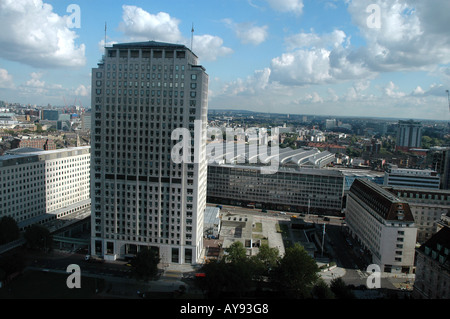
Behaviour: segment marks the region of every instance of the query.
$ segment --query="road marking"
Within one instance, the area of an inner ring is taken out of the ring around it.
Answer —
[[[368,276],[369,275],[365,272],[360,271],[362,270],[357,269],[356,271],[361,278],[367,278]]]

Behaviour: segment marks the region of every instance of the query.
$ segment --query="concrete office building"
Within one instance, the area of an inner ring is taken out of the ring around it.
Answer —
[[[395,166],[392,166],[385,171],[384,182],[384,186],[400,187],[440,189],[440,177],[435,171],[427,169],[426,170],[399,168]]]
[[[150,41],[118,44],[105,48],[105,54],[101,62],[92,71],[92,126],[91,130],[92,164],[91,170],[93,211],[92,215],[92,253],[109,260],[136,255],[140,250],[149,248],[156,250],[164,263],[196,263],[200,260],[203,246],[203,218],[206,205],[206,190],[207,164],[205,158],[206,137],[208,77],[203,67],[197,64],[198,57],[183,45]],[[195,138],[190,151],[199,157],[191,156],[189,161],[177,163],[172,160],[172,149],[180,140],[171,140],[172,132],[178,128],[186,129]]]
[[[441,188],[444,189],[450,189],[450,149],[445,149],[443,152],[443,161],[441,169],[441,177],[442,175],[441,182]]]
[[[350,235],[359,242],[370,255],[373,264],[377,264],[382,272],[395,273],[412,273],[414,266],[414,257],[417,231],[409,204],[373,182],[366,180],[357,179],[353,183],[347,197],[346,220]]]
[[[414,286],[412,295],[414,299],[450,299],[450,227],[444,227],[417,249],[417,265]]]
[[[414,188],[388,187],[386,189],[398,197],[408,202],[417,228],[417,242],[422,244],[438,231],[438,224],[441,220],[442,216],[450,213],[450,190],[441,190]]]
[[[42,223],[90,208],[90,147],[71,148],[45,151],[39,149],[23,148],[8,151],[6,155],[0,157],[0,217],[9,216],[15,219],[21,230],[34,223]]]
[[[342,173],[336,170],[318,169],[299,169],[280,167],[276,173],[270,174],[261,173],[262,166],[241,165],[223,164],[222,165],[211,163],[208,167],[208,198],[211,202],[235,205],[251,205],[271,209],[302,212],[336,214],[340,213],[343,205],[344,177]]]
[[[59,116],[61,113],[61,111],[59,110],[53,110],[43,109],[41,115],[42,113],[42,120],[57,121],[58,121],[59,117]]]
[[[407,121],[399,121],[398,125],[396,141],[396,150],[407,151],[412,148],[421,148],[422,130],[422,125],[420,122],[416,122],[412,120]]]

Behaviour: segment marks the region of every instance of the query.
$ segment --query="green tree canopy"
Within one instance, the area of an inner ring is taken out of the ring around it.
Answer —
[[[255,276],[260,277],[264,276],[268,276],[271,270],[277,266],[279,259],[279,250],[276,248],[271,248],[266,244],[262,244],[259,249],[258,254],[252,257],[255,272]]]
[[[312,294],[313,298],[318,299],[333,299],[335,298],[334,294],[331,289],[326,283],[323,279],[319,279],[315,285],[312,290]]]
[[[312,288],[319,278],[318,271],[319,273],[319,268],[313,258],[309,256],[305,249],[299,244],[297,243],[293,246],[287,248],[285,254],[276,269],[273,271],[271,276],[276,288],[281,292],[285,293],[290,298],[306,298],[310,297]]]
[[[147,280],[152,279],[158,274],[158,270],[157,266],[160,261],[160,259],[156,251],[152,249],[143,249],[137,254],[135,259],[131,263],[134,269],[136,276],[140,279]]]
[[[239,262],[245,259],[246,259],[246,250],[244,246],[241,241],[237,241],[233,243],[230,246],[224,250],[227,254],[224,259],[228,262]]]
[[[353,293],[345,283],[343,279],[339,277],[334,279],[333,279],[330,284],[330,288],[334,295],[335,295],[336,299],[354,299],[355,297]]]
[[[13,241],[19,238],[20,234],[19,229],[16,222],[13,217],[7,216],[5,216],[0,219],[0,245]]]
[[[250,259],[240,259],[236,261],[228,262],[224,259],[219,261],[213,260],[205,264],[200,271],[206,276],[197,278],[196,283],[201,290],[205,292],[207,297],[211,299],[221,298],[224,294],[229,293],[236,297],[241,297],[252,286],[253,270],[253,265]]]
[[[33,224],[33,225],[26,229],[24,236],[28,247],[32,249],[50,249],[52,246],[53,240],[49,230],[43,226],[37,224]]]

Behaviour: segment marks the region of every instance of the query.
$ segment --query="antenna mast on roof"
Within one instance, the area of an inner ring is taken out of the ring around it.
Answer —
[[[192,22],[191,37],[191,48],[190,48],[192,52],[193,46],[193,39],[194,29],[194,25]]]
[[[106,48],[107,33],[107,22],[105,22],[105,28],[104,33],[105,31],[104,40],[104,47]]]

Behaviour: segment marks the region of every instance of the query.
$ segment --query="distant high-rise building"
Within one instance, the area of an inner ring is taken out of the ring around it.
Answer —
[[[416,122],[412,120],[407,121],[399,121],[398,126],[396,142],[396,150],[407,151],[412,148],[421,148],[422,130],[422,125],[420,122]]]
[[[326,129],[331,129],[337,127],[337,123],[336,119],[327,119],[326,122]]]
[[[62,113],[58,110],[43,110],[42,113],[42,118],[43,120],[58,121],[60,113]]]
[[[81,115],[81,130],[86,131],[90,131],[91,129],[91,124],[92,116],[91,112],[86,112]]]
[[[92,72],[92,124],[91,133],[92,159],[91,175],[92,187],[92,253],[109,260],[136,255],[141,249],[155,249],[164,263],[196,263],[200,261],[203,245],[203,222],[206,205],[206,181],[207,177],[206,140],[208,76],[203,67],[197,64],[198,57],[184,45],[173,44],[150,41],[144,42],[118,44],[105,48],[104,58]],[[198,155],[198,161],[192,156],[180,163],[172,158],[172,150],[180,141],[171,139],[175,129],[182,129],[189,134],[182,139],[194,137],[189,152]]]

